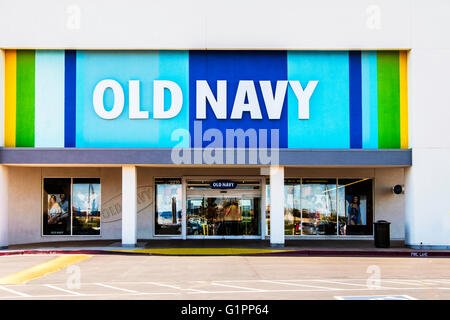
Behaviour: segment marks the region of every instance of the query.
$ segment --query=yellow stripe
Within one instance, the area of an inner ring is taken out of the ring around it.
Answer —
[[[64,255],[46,262],[7,276],[0,279],[0,285],[11,284],[23,284],[27,282],[47,275],[58,271],[67,267],[72,264],[78,263],[86,259],[92,257],[88,255]]]
[[[5,55],[5,122],[4,143],[5,147],[15,147],[16,125],[16,69],[17,71],[16,64],[16,50],[6,50]]]
[[[165,249],[142,249],[120,250],[109,250],[107,251],[120,252],[138,253],[151,254],[174,255],[228,255],[251,254],[269,253],[278,252],[288,252],[293,250],[283,250],[261,249],[232,248],[169,248]]]
[[[408,134],[408,98],[407,75],[407,51],[400,51],[399,56],[399,63],[400,85],[400,125],[401,147],[402,149],[406,149],[409,147]]]

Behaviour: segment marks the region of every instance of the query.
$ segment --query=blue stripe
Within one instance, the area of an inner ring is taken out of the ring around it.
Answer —
[[[378,96],[377,73],[377,55],[376,51],[371,51],[369,52],[363,52],[361,57],[362,93],[362,110],[363,144],[363,148],[378,149]]]
[[[287,80],[287,64],[286,51],[194,51],[189,51],[189,106],[190,132],[193,139],[191,145],[194,146],[194,142],[198,140],[198,136],[194,131],[194,121],[196,121],[196,80],[206,80],[215,96],[217,92],[217,80],[227,80],[227,119],[216,119],[211,108],[207,107],[206,112],[206,120],[198,120],[204,132],[209,129],[218,129],[226,138],[226,130],[231,129],[235,130],[240,129],[244,130],[253,129],[259,134],[261,129],[267,130],[267,147],[271,147],[271,129],[279,130],[279,148],[287,148],[287,100],[284,101],[280,119],[269,120],[259,84],[259,80],[270,80],[274,91],[277,80]],[[240,80],[253,80],[263,118],[259,120],[252,120],[248,112],[243,113],[241,120],[230,119],[235,96]],[[202,141],[203,147],[207,147],[211,142]],[[247,138],[245,147],[250,147]],[[264,142],[259,139],[259,143]]]
[[[362,148],[362,97],[361,74],[361,51],[349,51],[349,94],[350,132],[350,148]]]
[[[65,50],[65,85],[64,87],[65,91],[64,104],[65,102],[64,125],[64,147],[76,147],[75,135],[76,136],[76,50]]]

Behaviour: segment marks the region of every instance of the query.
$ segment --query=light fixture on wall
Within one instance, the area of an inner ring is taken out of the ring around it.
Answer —
[[[404,194],[404,186],[402,185],[394,185],[396,186],[392,187],[392,192],[397,195],[402,194]]]

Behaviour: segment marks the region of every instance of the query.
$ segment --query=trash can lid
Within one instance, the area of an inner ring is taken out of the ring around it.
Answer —
[[[385,224],[389,224],[391,223],[385,220],[377,220],[376,223]]]

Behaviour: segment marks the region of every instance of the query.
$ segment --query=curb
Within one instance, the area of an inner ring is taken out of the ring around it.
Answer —
[[[74,250],[60,249],[62,250],[48,250],[30,249],[28,250],[15,250],[0,252],[0,256],[29,255],[37,255],[41,254],[50,255],[75,254],[102,255],[135,255],[158,256],[237,256],[280,256],[293,257],[297,256],[312,257],[407,257],[416,258],[439,257],[450,257],[450,251],[375,251],[353,250],[295,250],[275,252],[273,251],[265,253],[222,254],[173,254],[155,253],[122,251],[118,250],[92,250],[88,249]]]
[[[300,251],[281,252],[277,253],[275,252],[271,255],[282,256],[319,256],[326,257],[407,257],[416,258],[439,257],[450,257],[450,251],[375,251],[353,250],[298,250]]]
[[[115,252],[103,250],[91,250],[87,249],[79,250],[65,250],[67,249],[59,250],[45,250],[34,249],[30,250],[18,250],[2,252],[0,250],[0,256],[4,256],[25,255],[38,255],[42,254],[44,255],[79,254],[86,254],[90,255],[109,254],[138,254],[140,253],[120,252]]]

